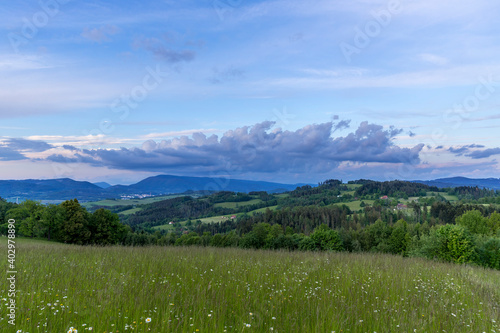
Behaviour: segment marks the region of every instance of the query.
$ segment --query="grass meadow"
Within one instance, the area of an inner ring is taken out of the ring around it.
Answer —
[[[0,290],[1,307],[0,318],[0,332],[68,332],[70,326],[80,332],[376,332],[500,332],[500,272],[481,268],[433,262],[424,260],[377,254],[283,252],[191,247],[97,247],[68,245],[17,238],[17,307],[16,327],[9,325],[6,318],[7,282],[2,282]],[[2,236],[2,247],[7,257],[6,239]],[[7,271],[6,258],[1,266]]]

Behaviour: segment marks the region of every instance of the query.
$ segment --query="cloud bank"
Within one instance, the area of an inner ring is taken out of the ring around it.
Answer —
[[[162,141],[148,140],[139,147],[112,149],[75,149],[75,147],[65,147],[64,154],[53,154],[47,157],[49,161],[61,163],[83,163],[115,169],[160,172],[189,172],[206,173],[233,170],[240,172],[275,173],[322,173],[334,170],[344,161],[359,163],[420,163],[419,153],[425,145],[419,144],[411,148],[398,147],[392,140],[403,131],[392,127],[385,129],[379,125],[362,122],[356,130],[343,137],[332,137],[332,133],[339,128],[346,128],[349,122],[315,124],[309,125],[295,131],[291,131],[274,128],[275,122],[266,121],[252,126],[246,126],[225,132],[220,138],[216,135],[207,136],[201,132]]]

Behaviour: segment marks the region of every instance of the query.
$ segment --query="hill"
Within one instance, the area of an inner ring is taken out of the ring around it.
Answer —
[[[199,191],[206,192],[216,192],[224,190],[239,192],[265,191],[271,193],[282,192],[294,189],[302,184],[286,184],[270,182],[219,178],[160,175],[147,178],[135,184],[110,186],[106,183],[93,184],[85,181],[77,181],[67,178],[47,180],[0,180],[0,196],[14,202],[18,197],[20,201],[27,199],[36,200],[67,200],[76,198],[80,201],[96,201],[108,198],[116,199],[125,196],[156,196],[160,195]]]
[[[40,200],[65,200],[75,198],[84,198],[88,200],[98,199],[105,195],[102,188],[89,182],[83,181],[77,181],[67,178],[62,179],[40,180],[31,179],[25,180],[4,180],[0,181],[0,197],[10,199],[14,201],[18,196],[20,201],[25,199]]]
[[[413,182],[425,184],[431,186],[435,186],[439,188],[451,188],[464,186],[468,186],[484,188],[496,190],[500,190],[500,179],[496,178],[476,179],[469,178],[463,177],[453,177],[449,178],[443,178],[432,180],[425,181],[417,180],[413,181]]]
[[[264,191],[273,193],[286,191],[294,189],[303,184],[286,184],[270,182],[244,180],[225,178],[192,177],[165,175],[161,175],[147,178],[135,184],[127,186],[120,185],[108,188],[107,191],[111,193],[125,193],[129,194],[138,193],[150,193],[154,195],[179,193],[183,193],[187,191],[198,191],[215,192],[224,191],[243,192],[247,193],[253,191]]]

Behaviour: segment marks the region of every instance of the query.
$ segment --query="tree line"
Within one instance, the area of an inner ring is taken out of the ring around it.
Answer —
[[[3,216],[2,221],[7,222],[8,218],[16,221],[16,228],[19,235],[32,238],[43,238],[50,240],[74,244],[93,244],[106,245],[123,243],[127,235],[131,231],[130,227],[121,224],[118,215],[108,210],[100,208],[93,213],[89,213],[85,208],[81,206],[77,199],[65,201],[59,205],[43,205],[39,202],[28,200],[18,204],[7,203],[4,199],[0,199],[0,216]],[[0,233],[5,235],[7,232],[7,223],[0,224]]]

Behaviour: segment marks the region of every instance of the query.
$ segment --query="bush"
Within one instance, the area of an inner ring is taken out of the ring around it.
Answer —
[[[479,238],[476,240],[478,256],[477,263],[485,267],[487,267],[500,270],[500,238],[492,237],[485,238]]]
[[[436,232],[438,243],[438,257],[443,260],[458,263],[466,263],[474,261],[476,254],[475,248],[472,236],[465,227],[458,225],[447,225],[439,227]]]

